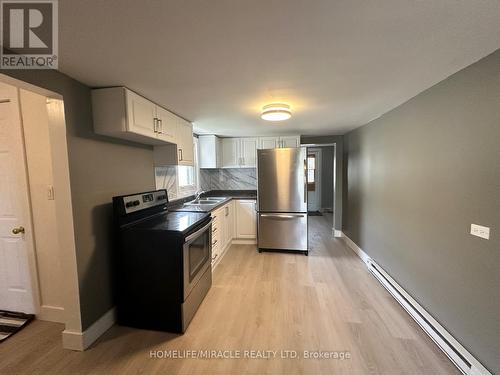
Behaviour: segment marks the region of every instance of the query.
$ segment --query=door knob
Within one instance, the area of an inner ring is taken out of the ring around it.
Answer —
[[[12,229],[12,233],[15,234],[23,233],[24,235],[25,231],[25,228],[21,226],[20,227],[14,228]]]

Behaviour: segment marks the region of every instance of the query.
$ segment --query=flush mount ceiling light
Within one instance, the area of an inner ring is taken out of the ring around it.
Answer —
[[[261,119],[268,121],[283,121],[291,118],[291,113],[290,106],[286,104],[278,103],[273,103],[275,104],[270,104],[263,107],[261,115]]]

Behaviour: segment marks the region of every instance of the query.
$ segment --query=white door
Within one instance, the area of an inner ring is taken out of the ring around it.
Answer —
[[[308,207],[308,211],[319,211],[321,207],[321,149],[313,149],[309,148],[307,152],[307,173]]]
[[[252,200],[236,200],[236,237],[242,239],[256,239],[256,223],[257,225],[255,206],[256,202]]]
[[[271,149],[278,148],[279,146],[279,137],[262,137],[260,138],[259,139],[259,149]]]
[[[240,168],[239,145],[240,138],[222,138],[222,162],[223,168]]]
[[[283,136],[285,137],[280,137],[280,147],[285,148],[291,148],[300,147],[300,136]]]
[[[241,138],[241,167],[256,167],[257,153],[257,138]]]
[[[25,157],[17,88],[0,83],[0,309],[5,310],[29,313],[34,313],[34,305],[28,258],[28,251],[32,251],[31,222],[27,186]]]
[[[155,121],[156,113],[156,105],[144,98],[128,90],[126,91],[127,103],[128,127],[128,131],[150,137],[156,137]]]

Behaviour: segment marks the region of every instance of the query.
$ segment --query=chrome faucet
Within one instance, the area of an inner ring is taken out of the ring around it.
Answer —
[[[199,200],[200,196],[206,192],[203,190],[199,190],[201,191],[197,191],[195,194],[195,200]]]

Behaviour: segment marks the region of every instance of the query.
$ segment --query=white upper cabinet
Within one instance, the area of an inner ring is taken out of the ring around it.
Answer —
[[[257,138],[222,138],[222,168],[252,168],[256,167],[256,160]]]
[[[300,147],[300,136],[281,136],[280,139],[280,147],[283,148],[291,148]]]
[[[240,138],[222,138],[222,168],[240,168]]]
[[[156,127],[157,137],[167,142],[172,143],[176,142],[175,136],[178,116],[177,116],[161,107],[156,106]]]
[[[194,166],[194,144],[193,139],[192,124],[180,118],[176,118],[174,136],[175,144],[162,145],[160,146],[155,146],[153,152],[154,164],[156,167],[177,165]]]
[[[184,165],[193,166],[194,150],[192,124],[182,118],[124,87],[114,87],[92,90],[92,99],[94,130],[99,134],[125,139],[155,146],[154,158],[156,166],[165,165]]]
[[[279,137],[260,137],[259,140],[258,149],[270,149],[279,148],[279,141],[280,141]]]
[[[200,154],[199,161],[199,167],[203,169],[204,168],[220,168],[222,165],[221,139],[214,135],[200,135],[198,139],[199,141],[199,150]]]
[[[241,159],[240,163],[240,167],[246,168],[256,167],[257,154],[256,154],[258,138],[241,138],[240,141],[241,146],[240,151],[241,149],[240,155]]]
[[[220,138],[214,135],[199,135],[200,149],[200,168],[256,168],[257,149],[287,148],[294,147],[300,147],[300,136],[270,136],[255,138],[251,137],[231,138]]]
[[[276,136],[272,137],[259,137],[258,148],[261,149],[284,148],[300,147],[300,136]]]
[[[127,116],[128,120],[126,124],[127,131],[146,136],[152,136],[157,137],[156,106],[155,104],[140,96],[128,90],[125,92],[126,98]]]
[[[159,137],[157,115],[157,106],[153,103],[129,90],[123,87],[114,87],[110,88],[96,89],[92,90],[92,107],[93,113],[94,131],[98,134],[119,138],[152,145],[166,144],[166,141]]]
[[[192,124],[187,121],[183,119],[179,119],[177,125],[176,135],[175,135],[177,147],[178,155],[178,164],[192,166],[194,161],[194,150],[193,135]]]

